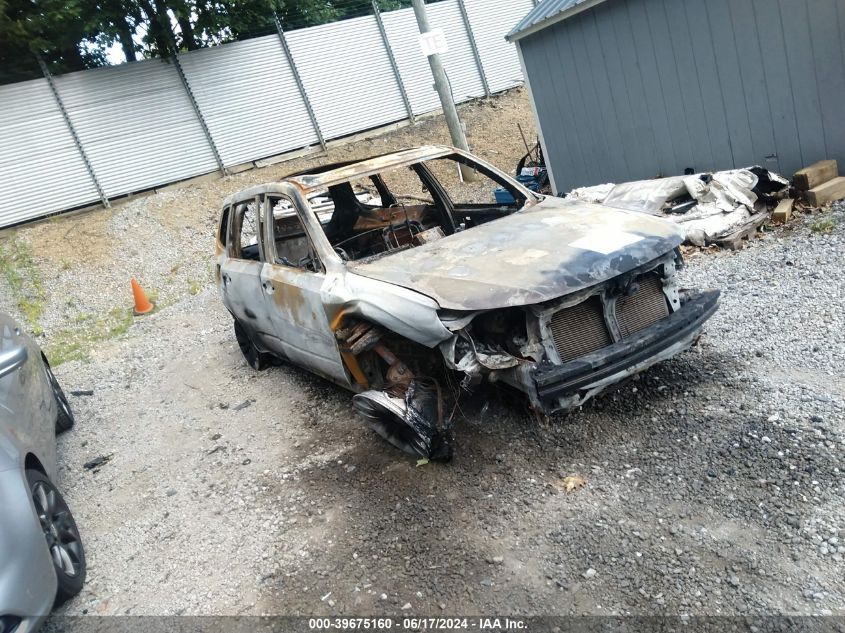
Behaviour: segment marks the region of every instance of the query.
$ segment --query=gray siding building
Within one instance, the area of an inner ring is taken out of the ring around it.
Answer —
[[[506,36],[517,45],[555,192],[564,192],[574,187],[681,174],[688,168],[700,171],[760,165],[788,176],[803,166],[830,157],[845,165],[845,0],[543,0]]]

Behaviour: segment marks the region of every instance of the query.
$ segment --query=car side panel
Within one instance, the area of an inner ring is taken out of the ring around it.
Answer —
[[[7,436],[11,440],[0,445],[14,445],[18,454],[10,456],[17,462],[23,460],[28,452],[34,453],[44,467],[49,477],[54,479],[56,472],[56,456],[55,425],[58,409],[45,371],[40,349],[30,337],[23,333],[13,321],[4,315],[0,324],[0,347],[6,349],[23,344],[27,350],[27,360],[24,365],[0,378],[0,434]]]
[[[261,285],[261,272],[264,265],[261,261],[244,260],[228,257],[223,260],[221,271],[221,291],[224,304],[236,319],[248,330],[253,334],[263,334],[272,333],[273,325],[264,307],[263,291]]]
[[[276,340],[267,342],[280,348],[284,355],[293,362],[348,387],[349,380],[341,359],[337,341],[331,329],[324,305],[323,289],[327,284],[326,274],[312,272],[281,265],[266,264],[262,272],[262,289],[267,313],[273,325],[273,335]]]
[[[49,613],[55,598],[57,581],[52,561],[30,496],[28,484],[21,467],[0,472],[0,517],[0,605],[0,614],[9,614],[21,617],[41,618]]]

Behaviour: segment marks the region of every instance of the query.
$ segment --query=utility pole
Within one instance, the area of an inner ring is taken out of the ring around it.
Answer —
[[[469,151],[467,140],[454,103],[448,78],[438,53],[427,55],[434,81],[434,85],[439,97],[453,146],[465,151]],[[429,32],[430,28],[426,11],[425,0],[412,0],[413,8],[421,35]],[[475,179],[473,171],[465,165],[461,165],[461,174],[464,181],[471,181]]]

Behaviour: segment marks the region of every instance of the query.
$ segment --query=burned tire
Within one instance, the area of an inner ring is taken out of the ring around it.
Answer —
[[[235,334],[238,344],[243,355],[249,366],[258,371],[264,370],[273,364],[273,357],[269,354],[262,352],[257,348],[247,330],[235,319],[234,324]]]
[[[44,474],[36,470],[27,469],[25,474],[28,482],[33,503],[53,564],[57,579],[57,589],[55,604],[59,605],[81,592],[86,576],[86,564],[83,546],[76,524],[67,504],[58,490]]]
[[[46,375],[50,384],[57,407],[58,411],[55,428],[56,435],[73,428],[75,422],[75,418],[66,396],[57,379],[53,373],[46,358],[42,356]]]
[[[419,433],[405,422],[402,411],[395,410],[389,406],[382,406],[367,399],[354,396],[353,405],[363,417],[368,427],[394,447],[410,455],[420,458],[428,458],[428,451]]]
[[[408,401],[393,397],[383,392],[369,391],[353,396],[353,405],[371,429],[394,447],[414,457],[446,462],[452,459],[452,446],[449,434],[435,427],[413,413],[409,414]]]

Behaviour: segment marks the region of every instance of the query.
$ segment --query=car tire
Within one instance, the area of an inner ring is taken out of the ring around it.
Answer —
[[[264,370],[273,364],[273,357],[269,354],[262,352],[257,348],[247,330],[241,325],[239,321],[235,320],[234,325],[235,335],[239,346],[243,355],[249,366],[258,371]]]
[[[55,425],[55,432],[59,434],[72,428],[75,422],[75,418],[68,400],[52,370],[46,358],[43,359],[46,374],[49,382],[57,405],[58,413]]]
[[[43,535],[50,553],[57,579],[57,591],[55,601],[56,607],[81,592],[86,576],[86,564],[83,546],[76,524],[64,498],[47,476],[37,470],[27,469],[26,474],[30,492]]]

